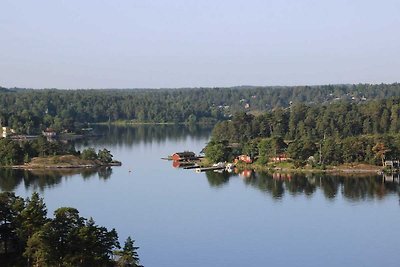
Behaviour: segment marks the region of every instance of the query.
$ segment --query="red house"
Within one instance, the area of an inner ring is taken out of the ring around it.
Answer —
[[[194,152],[184,151],[185,152],[180,152],[174,153],[171,157],[172,160],[177,161],[184,161],[197,159],[197,158]]]
[[[235,160],[235,164],[236,163],[240,161],[247,163],[253,163],[253,159],[250,156],[246,155],[242,155],[238,156]]]

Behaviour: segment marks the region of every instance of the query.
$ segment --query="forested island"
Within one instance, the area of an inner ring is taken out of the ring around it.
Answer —
[[[225,161],[231,161],[239,155],[247,155],[255,165],[264,166],[269,163],[280,164],[292,168],[308,166],[324,169],[328,165],[353,164],[366,164],[383,166],[385,160],[398,160],[400,151],[400,97],[394,97],[389,99],[375,100],[360,103],[340,102],[327,105],[323,104],[305,104],[301,103],[293,104],[286,108],[278,108],[256,116],[245,112],[236,114],[231,120],[220,122],[214,127],[211,140],[205,149],[206,155],[212,162]]]
[[[0,139],[0,167],[8,167],[29,169],[44,168],[50,169],[51,168],[84,168],[107,167],[121,164],[120,162],[113,160],[113,156],[110,151],[105,148],[97,152],[92,148],[87,148],[82,151],[76,151],[73,145],[55,140],[48,141],[45,137],[41,136],[36,139],[32,140],[17,141],[6,138]]]
[[[127,238],[122,249],[118,240],[118,235],[115,229],[110,230],[96,224],[92,218],[88,219],[80,216],[77,209],[70,207],[62,207],[55,210],[53,218],[47,217],[47,210],[43,199],[36,193],[26,200],[9,192],[2,192],[0,196],[0,261],[6,266],[140,266],[137,251],[138,247],[134,246],[134,241],[131,237]]]
[[[384,99],[400,96],[400,83],[392,84],[365,84],[343,85],[255,87],[251,86],[243,86],[227,88],[192,88],[170,89],[131,89],[73,90],[43,89],[39,90],[16,88],[0,88],[0,125],[11,128],[20,134],[38,134],[47,128],[51,128],[57,131],[81,131],[82,124],[91,123],[118,122],[141,123],[197,123],[206,124],[228,119],[237,112],[258,113],[272,110],[276,108],[288,108],[291,104],[302,103],[307,105],[320,104],[328,105],[338,102],[345,102],[354,104],[367,102],[376,99]]]

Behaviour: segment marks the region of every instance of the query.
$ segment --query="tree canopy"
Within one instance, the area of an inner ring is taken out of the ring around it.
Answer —
[[[0,263],[7,265],[20,266],[113,266],[140,266],[137,251],[138,247],[133,246],[133,239],[128,238],[122,251],[118,250],[120,247],[117,233],[115,229],[110,230],[96,224],[92,218],[87,219],[80,216],[77,209],[69,207],[64,207],[54,210],[54,218],[48,218],[46,206],[43,201],[37,193],[33,193],[31,197],[25,200],[9,192],[2,192],[0,196]],[[115,255],[122,255],[125,265],[120,265],[121,261],[114,261]]]
[[[212,147],[216,143],[224,141],[229,144],[236,143],[248,154],[259,158],[259,162],[266,163],[268,159],[280,153],[284,152],[293,159],[299,161],[305,161],[312,157],[321,164],[335,164],[359,162],[378,164],[383,164],[384,159],[398,159],[400,151],[400,126],[398,118],[400,114],[400,98],[389,98],[391,99],[376,100],[357,104],[345,102],[341,102],[328,105],[320,104],[307,105],[303,104],[294,104],[287,108],[278,108],[256,116],[248,113],[238,113],[231,120],[217,123],[212,132],[212,141],[209,146]],[[280,139],[280,145],[276,144]]]

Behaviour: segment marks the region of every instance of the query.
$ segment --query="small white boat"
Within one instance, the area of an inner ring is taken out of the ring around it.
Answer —
[[[225,169],[226,171],[231,172],[232,172],[235,166],[233,163],[228,163],[227,165],[226,163]]]

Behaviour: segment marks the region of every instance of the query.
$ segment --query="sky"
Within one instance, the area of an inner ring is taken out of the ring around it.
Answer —
[[[0,0],[0,86],[9,87],[45,88],[160,88],[183,87],[215,87],[245,85],[299,85],[357,83],[391,83],[400,81],[400,0],[185,0],[5,0]]]

